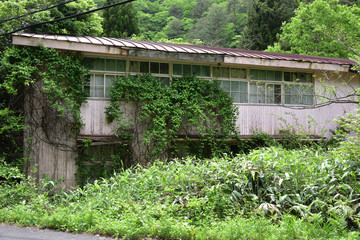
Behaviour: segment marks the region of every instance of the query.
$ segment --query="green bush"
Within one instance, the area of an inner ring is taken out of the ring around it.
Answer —
[[[360,200],[359,185],[360,169],[358,159],[341,147],[326,150],[318,148],[306,148],[295,150],[290,150],[279,147],[267,147],[234,157],[222,157],[205,160],[190,158],[165,162],[157,161],[145,167],[136,166],[118,173],[107,179],[97,180],[71,192],[57,192],[51,195],[25,182],[15,185],[11,191],[3,186],[1,193],[9,192],[1,197],[0,220],[25,225],[33,225],[77,232],[87,232],[132,239],[143,238],[189,239],[356,239],[360,237],[358,229]],[[16,194],[25,200],[9,201]]]

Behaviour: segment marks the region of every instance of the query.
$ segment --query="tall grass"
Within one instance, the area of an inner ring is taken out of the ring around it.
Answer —
[[[132,239],[148,237],[170,239],[356,239],[360,237],[358,230],[359,219],[360,193],[359,178],[360,174],[359,161],[353,154],[348,154],[340,147],[332,150],[316,149],[287,150],[280,147],[270,147],[256,150],[247,155],[239,155],[235,157],[222,157],[204,160],[190,158],[165,162],[158,161],[146,167],[137,166],[117,174],[108,179],[99,180],[70,192],[59,192],[52,196],[38,187],[26,188],[28,183],[24,182],[11,188],[3,184],[0,193],[0,221],[13,222],[22,225],[32,225],[76,232],[87,232]],[[20,193],[24,195],[17,201],[10,201],[11,197]]]

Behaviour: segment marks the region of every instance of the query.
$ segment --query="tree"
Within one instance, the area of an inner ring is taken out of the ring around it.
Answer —
[[[310,4],[301,4],[294,17],[282,27],[282,32],[278,38],[278,42],[273,46],[268,48],[268,51],[274,51],[310,55],[345,58],[355,55],[359,56],[360,48],[360,8],[355,4],[351,6],[347,5],[341,5],[338,0],[316,0]]]
[[[201,18],[205,12],[207,12],[210,7],[212,4],[213,3],[209,0],[196,0],[196,2],[192,10],[192,16],[195,18]]]
[[[181,20],[177,18],[174,18],[164,29],[169,39],[180,38],[181,38],[184,33],[184,29],[183,24]]]
[[[108,37],[113,37],[115,38],[122,37],[124,38],[129,37],[134,34],[138,34],[139,32],[138,22],[137,15],[137,10],[134,8],[132,3],[122,4],[122,5],[106,9],[103,14],[104,20],[103,25],[104,31],[104,35]],[[107,0],[107,4],[109,4],[113,1]]]
[[[0,30],[1,34],[5,34],[21,28],[28,27],[23,31],[35,33],[61,34],[80,35],[90,35],[97,36],[102,33],[101,21],[102,21],[101,17],[96,13],[85,14],[77,18],[72,18],[62,21],[41,25],[33,26],[36,24],[52,20],[79,13],[85,12],[96,7],[93,0],[80,0],[65,4],[59,6],[51,9],[42,11],[32,14],[27,14],[33,11],[37,11],[63,2],[62,0],[26,0],[20,1],[16,0],[0,1],[0,19],[3,19],[0,23]],[[9,45],[11,42],[10,35],[1,38],[0,43],[3,47]]]
[[[230,22],[225,7],[217,4],[213,4],[210,8],[207,15],[199,19],[197,23],[193,26],[188,35],[190,40],[199,39],[206,45],[213,46],[218,46],[227,47],[230,43],[235,35],[234,28],[234,24]]]
[[[267,48],[267,46],[272,44],[276,41],[276,36],[280,31],[283,22],[289,20],[293,15],[294,10],[297,6],[298,1],[294,0],[253,0],[248,8],[248,16],[246,24],[244,29],[242,33],[242,39],[240,43],[240,47],[242,48],[254,50],[263,50]]]

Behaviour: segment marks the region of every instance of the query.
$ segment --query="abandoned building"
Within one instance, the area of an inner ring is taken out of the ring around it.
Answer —
[[[360,76],[351,69],[356,63],[349,60],[332,58],[234,49],[141,41],[100,37],[83,37],[21,33],[13,35],[13,44],[21,46],[43,46],[61,51],[73,51],[80,52],[90,70],[90,81],[83,86],[90,92],[87,101],[80,109],[84,125],[77,139],[66,139],[67,143],[75,147],[78,142],[85,139],[91,139],[94,146],[102,146],[103,150],[93,153],[101,156],[109,144],[114,144],[113,133],[114,125],[107,123],[104,111],[109,102],[111,82],[116,76],[149,73],[170,84],[172,77],[192,75],[208,80],[216,79],[220,81],[222,89],[230,94],[238,111],[236,129],[241,137],[250,137],[255,131],[277,136],[284,130],[283,123],[295,131],[300,131],[315,137],[331,137],[331,130],[335,130],[337,126],[332,120],[356,110],[351,96],[355,89],[360,87]],[[44,142],[39,141],[34,151],[30,155],[31,163],[38,168],[37,178],[43,174],[65,179],[65,184],[71,186],[75,184],[76,163],[75,165],[76,152],[57,148]],[[131,115],[131,105],[126,110]]]

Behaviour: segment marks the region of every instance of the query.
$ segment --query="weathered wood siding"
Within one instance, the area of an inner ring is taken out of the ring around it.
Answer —
[[[85,125],[82,128],[80,134],[83,135],[113,135],[115,132],[116,126],[115,122],[108,124],[106,118],[105,109],[109,104],[109,100],[99,99],[100,100],[94,99],[88,99],[86,104],[84,103],[81,108],[81,116],[83,121]],[[130,103],[122,104],[122,112],[124,113],[124,117],[130,121],[134,121],[134,105]]]
[[[275,135],[279,134],[281,129],[288,130],[289,125],[297,131],[301,131],[307,134],[314,135],[322,135],[324,130],[327,129],[325,136],[330,137],[331,135],[330,130],[336,130],[337,124],[333,121],[339,115],[344,115],[351,112],[355,109],[356,104],[350,103],[335,103],[329,104],[317,97],[318,104],[325,104],[321,107],[312,107],[306,106],[302,107],[290,106],[268,105],[244,104],[237,104],[238,114],[238,118],[236,124],[238,132],[242,135],[252,135],[255,131]],[[359,77],[353,74],[347,73],[340,75],[337,73],[321,72],[317,72],[315,80],[315,91],[317,95],[327,95],[330,99],[339,98],[347,95],[356,88],[360,88]],[[86,104],[81,107],[81,114],[85,125],[81,131],[81,135],[109,135],[114,134],[115,125],[106,123],[105,108],[110,103],[105,100],[88,99]],[[134,107],[129,103],[124,105],[123,111],[129,120],[135,121]],[[331,89],[335,89],[336,96],[331,93]]]

